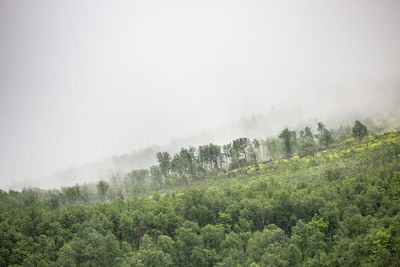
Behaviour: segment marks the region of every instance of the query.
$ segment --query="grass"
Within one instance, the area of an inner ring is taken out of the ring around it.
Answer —
[[[230,171],[224,174],[220,173],[201,179],[196,180],[176,186],[165,188],[156,193],[163,194],[181,193],[190,188],[205,188],[209,189],[214,187],[218,188],[239,186],[244,187],[251,187],[263,181],[270,182],[282,182],[297,183],[296,179],[302,181],[315,181],[328,166],[335,165],[345,168],[350,162],[359,157],[364,151],[371,150],[381,145],[393,143],[400,144],[400,131],[395,131],[378,133],[367,137],[360,141],[352,138],[338,144],[315,153],[314,156],[301,157],[295,156],[289,159],[280,159],[266,163],[258,163],[259,167],[257,170],[254,165],[250,166],[242,167],[240,171],[237,169]],[[150,192],[146,195],[150,195],[154,192]]]

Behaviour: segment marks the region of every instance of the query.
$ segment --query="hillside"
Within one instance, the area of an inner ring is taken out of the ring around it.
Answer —
[[[0,192],[0,265],[29,266],[269,266],[400,266],[400,132],[397,128],[383,132],[369,135],[360,140],[351,138],[318,148],[309,155],[293,156],[274,160],[268,159],[251,161],[241,155],[237,160],[240,168],[235,167],[235,158],[230,163],[205,161],[205,172],[191,176],[171,171],[163,182],[158,185],[146,180],[139,184],[140,170],[135,171],[125,177],[115,177],[109,182],[65,188],[60,192],[29,189],[21,191]],[[299,141],[297,150],[301,152]]]
[[[44,189],[58,188],[64,186],[71,186],[85,182],[88,183],[95,183],[103,179],[107,180],[114,175],[123,175],[135,169],[148,168],[158,162],[154,156],[158,151],[166,151],[172,154],[179,152],[180,148],[184,147],[195,146],[212,142],[212,143],[221,144],[233,139],[245,136],[249,138],[262,138],[276,136],[285,125],[294,125],[296,129],[304,128],[305,125],[316,124],[316,119],[307,116],[299,110],[295,110],[291,112],[275,109],[271,109],[268,113],[241,119],[237,122],[236,120],[214,128],[197,132],[187,136],[178,138],[172,138],[168,144],[160,145],[155,145],[125,153],[92,161],[82,165],[72,166],[70,168],[38,178],[31,177],[21,181],[14,181],[8,185],[0,185],[5,187],[1,189],[20,189],[31,186]],[[338,128],[342,125],[350,124],[356,119],[360,117],[364,118],[369,129],[376,131],[384,129],[393,122],[393,118],[398,112],[383,114],[366,115],[366,113],[361,114],[353,113],[347,113],[343,111],[341,115],[333,116],[335,115],[327,116],[324,120],[329,127]]]

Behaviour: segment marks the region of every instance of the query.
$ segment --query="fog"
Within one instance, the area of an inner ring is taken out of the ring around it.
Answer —
[[[94,179],[113,171],[113,156],[128,158],[121,169],[144,167],[152,163],[153,152],[159,149],[172,150],[182,146],[213,142],[227,142],[233,137],[243,135],[263,136],[273,135],[284,125],[295,127],[303,122],[325,120],[334,127],[335,122],[345,121],[359,116],[364,118],[378,114],[399,114],[400,92],[400,2],[396,0],[322,1],[175,1],[105,1],[1,0],[0,5],[0,188],[19,188],[25,185],[46,187],[57,186]],[[86,175],[81,176],[75,171],[82,166],[86,167]]]

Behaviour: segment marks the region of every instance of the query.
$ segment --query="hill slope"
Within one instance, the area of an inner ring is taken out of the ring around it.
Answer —
[[[233,170],[226,173],[218,172],[214,175],[179,186],[171,186],[148,196],[136,196],[128,199],[119,198],[107,203],[83,206],[77,205],[60,208],[53,204],[58,200],[53,195],[35,191],[1,193],[0,211],[0,265],[83,266],[344,266],[399,266],[400,256],[400,133],[396,131],[369,136],[361,141],[351,139],[308,157],[296,157],[268,162]]]

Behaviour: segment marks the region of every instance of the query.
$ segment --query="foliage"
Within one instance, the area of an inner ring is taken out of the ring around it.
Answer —
[[[77,185],[49,191],[32,188],[19,191],[0,192],[0,266],[358,266],[400,266],[400,132],[390,132],[376,134],[360,140],[349,139],[325,150],[317,150],[310,127],[298,135],[299,154],[303,144],[315,144],[312,155],[305,154],[263,162],[251,163],[253,152],[261,159],[263,142],[257,143],[246,138],[238,139],[224,146],[207,145],[200,149],[182,149],[172,157],[165,153],[158,154],[159,164],[147,170],[135,170],[122,177],[115,177],[109,182],[102,181],[95,185]],[[239,165],[240,169],[227,170],[232,161]]]
[[[279,134],[279,138],[281,138],[283,143],[283,147],[284,155],[287,157],[291,157],[293,154],[295,149],[296,141],[296,132],[294,131],[292,131],[287,128],[286,128]]]
[[[360,140],[364,137],[368,135],[367,127],[362,123],[358,120],[356,120],[352,129],[352,133],[354,137],[358,138]]]

